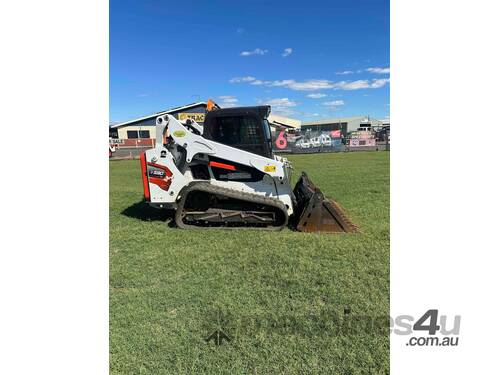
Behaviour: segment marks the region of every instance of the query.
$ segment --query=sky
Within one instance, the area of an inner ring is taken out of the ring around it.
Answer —
[[[117,123],[144,116],[170,108],[211,98],[222,107],[267,104],[272,105],[272,113],[306,121],[361,115],[381,119],[390,116],[390,69],[389,0],[273,1],[214,1],[110,0],[110,123]]]

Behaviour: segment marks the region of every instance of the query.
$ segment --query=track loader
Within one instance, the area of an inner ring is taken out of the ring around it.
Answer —
[[[180,228],[239,228],[243,227],[279,230],[286,227],[305,232],[355,232],[356,228],[335,201],[326,199],[303,171],[293,190],[291,186],[291,164],[287,159],[273,154],[270,126],[267,120],[271,108],[266,106],[212,109],[207,112],[203,126],[190,119],[180,121],[167,113],[156,118],[156,146],[142,153],[140,159],[145,200],[152,206],[161,209],[175,209],[175,223]],[[213,104],[209,101],[208,110]]]

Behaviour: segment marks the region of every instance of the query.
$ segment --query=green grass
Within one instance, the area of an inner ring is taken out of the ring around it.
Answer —
[[[295,178],[303,169],[327,197],[335,198],[346,210],[351,218],[361,229],[362,234],[307,234],[286,230],[279,232],[204,230],[180,230],[166,224],[167,216],[142,204],[142,190],[139,161],[110,161],[110,369],[113,374],[221,373],[234,374],[309,374],[324,373],[347,374],[384,374],[389,372],[389,337],[387,333],[346,333],[338,330],[340,322],[345,327],[353,316],[387,317],[389,313],[389,152],[360,152],[348,153],[290,156],[295,169]],[[220,328],[233,339],[219,346],[203,341],[216,328]]]

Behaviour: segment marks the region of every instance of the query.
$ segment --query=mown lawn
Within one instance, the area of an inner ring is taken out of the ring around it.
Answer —
[[[143,205],[139,161],[110,161],[110,369],[113,374],[178,374],[182,373],[273,374],[384,374],[389,372],[389,337],[387,331],[354,329],[356,321],[366,322],[366,317],[383,319],[389,315],[389,152],[360,152],[291,156],[296,176],[304,169],[327,197],[335,198],[347,211],[362,233],[334,235],[307,234],[286,230],[279,232],[204,230],[180,230],[168,225],[169,216]],[[218,346],[204,339],[219,328],[232,339]]]

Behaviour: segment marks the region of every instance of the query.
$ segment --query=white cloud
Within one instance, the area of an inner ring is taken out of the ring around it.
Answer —
[[[222,95],[224,96],[219,96],[218,98],[222,107],[234,107],[238,101],[238,100],[235,96],[227,95]]]
[[[336,83],[335,86],[336,89],[349,90],[354,90],[370,88],[370,84],[368,80],[358,80],[354,81],[341,81]]]
[[[388,74],[390,73],[390,69],[389,67],[385,68],[377,67],[370,67],[372,68],[367,68],[366,71],[371,73],[380,74]]]
[[[292,115],[296,113],[292,108],[298,106],[296,105],[300,104],[288,98],[276,98],[274,99],[258,100],[258,104],[270,105],[273,113],[288,116]]]
[[[266,82],[259,80],[253,80],[253,81],[249,83],[252,85],[262,85]]]
[[[307,97],[315,99],[319,99],[324,97],[328,95],[320,93],[311,93],[313,94],[308,94]]]
[[[336,107],[341,106],[345,104],[343,100],[335,100],[333,101],[329,101],[321,103],[325,106],[332,107]]]
[[[237,98],[233,96],[226,95],[224,96],[219,96],[218,98],[227,103],[233,103],[238,102],[238,100]]]
[[[285,48],[282,54],[281,53],[282,57],[286,57],[292,54],[293,50],[292,48]]]
[[[146,93],[141,93],[143,94],[138,94],[137,97],[147,97],[150,95]]]
[[[352,74],[355,72],[350,70],[346,70],[344,71],[337,72],[334,74],[341,75],[345,75]]]
[[[347,90],[370,89],[378,88],[382,87],[389,82],[389,79],[376,79],[371,81],[367,80],[345,81],[338,82],[334,84],[334,89]]]
[[[284,87],[292,90],[301,91],[312,91],[328,89],[341,90],[373,89],[383,87],[390,81],[388,78],[367,80],[341,81],[336,82],[323,79],[312,79],[299,82],[292,79],[268,81],[263,81],[251,76],[245,77],[235,77],[230,80],[231,83],[235,83],[248,82],[253,85],[263,85],[269,87]]]
[[[298,103],[294,101],[287,98],[278,98],[274,99],[269,99],[262,101],[261,99],[260,104],[265,104],[277,107],[294,107],[298,105]]]
[[[284,80],[268,81],[268,86],[273,87],[285,87],[289,88],[293,90],[304,91],[312,91],[322,89],[326,89],[333,88],[332,82],[327,80],[307,80],[302,82],[298,82],[292,79],[293,80]]]
[[[265,81],[259,80],[251,76],[245,77],[237,77],[233,78],[228,82],[233,83],[250,82],[250,84],[255,85],[264,85],[268,87],[284,87],[289,88],[294,90],[305,91],[311,91],[321,89],[326,89],[333,88],[332,82],[327,80],[307,80],[302,82],[298,82],[294,80],[283,80]]]
[[[274,113],[274,114],[286,117],[291,117],[299,114],[299,112],[287,107],[273,107],[272,109],[272,113]]]
[[[250,76],[247,76],[243,77],[235,77],[233,78],[228,82],[232,83],[249,82],[254,81],[257,79],[254,77]]]
[[[257,48],[252,51],[244,51],[240,53],[240,56],[244,56],[259,55],[263,55],[267,53],[269,51],[264,49],[258,48]]]
[[[390,79],[375,79],[377,80],[373,80],[370,88],[379,88],[385,86],[388,82],[389,84]]]

